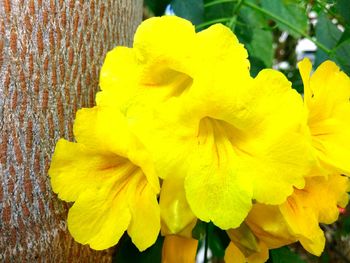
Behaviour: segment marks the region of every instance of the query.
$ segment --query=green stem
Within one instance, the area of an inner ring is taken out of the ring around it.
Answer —
[[[329,49],[321,43],[314,39],[310,36],[304,32],[288,22],[288,21],[278,16],[277,16],[269,11],[258,6],[250,2],[244,0],[243,5],[244,5],[261,13],[265,15],[270,17],[276,21],[281,23],[288,27],[299,34],[313,42],[319,48],[329,55],[332,51]],[[223,3],[233,2],[237,2],[237,0],[217,0],[206,4],[204,7],[207,7]]]
[[[238,0],[238,2],[235,6],[234,10],[233,11],[233,15],[236,15],[241,7],[242,5],[243,3],[244,5],[244,0]]]
[[[217,1],[213,1],[205,4],[204,5],[205,8],[215,5],[224,3],[228,3],[237,2],[237,0],[215,0]]]
[[[227,17],[225,18],[220,18],[208,21],[200,24],[196,26],[197,31],[198,30],[203,28],[212,24],[219,23],[225,23],[231,20],[231,17]]]
[[[244,1],[245,0],[238,0],[238,2],[235,6],[232,13],[232,17],[230,21],[227,24],[227,26],[233,30],[233,26],[236,24],[237,18],[237,14],[242,5]]]
[[[206,223],[206,231],[204,249],[204,263],[207,263],[208,261],[208,257],[209,241],[209,223]]]

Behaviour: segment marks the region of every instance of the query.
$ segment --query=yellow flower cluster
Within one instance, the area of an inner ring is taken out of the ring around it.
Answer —
[[[347,206],[350,170],[350,79],[332,62],[324,62],[310,78],[311,63],[306,59],[298,64],[304,84],[304,99],[296,92],[283,74],[271,69],[262,70],[255,78],[250,76],[248,54],[232,32],[223,25],[217,24],[197,33],[190,22],[172,15],[148,19],[140,25],[135,35],[133,48],[118,47],[108,53],[100,74],[101,91],[96,95],[96,107],[78,111],[74,127],[75,143],[60,139],[56,147],[49,172],[53,190],[62,200],[75,202],[68,213],[68,228],[75,240],[94,249],[106,249],[116,244],[126,230],[139,251],[151,247],[160,232],[166,236],[164,244],[164,262],[186,262],[195,256],[197,241],[188,239],[198,219],[213,223],[227,232],[232,241],[226,251],[225,261],[262,262],[267,259],[269,249],[299,241],[311,254],[320,255],[326,239],[318,223],[333,223],[339,215],[338,208]]]

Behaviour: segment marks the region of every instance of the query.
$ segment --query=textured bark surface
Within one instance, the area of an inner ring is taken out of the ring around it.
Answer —
[[[141,20],[142,12],[142,0],[0,0],[0,180],[0,262],[111,262],[111,256],[109,251],[99,252],[90,250],[88,246],[82,246],[72,240],[66,228],[67,205],[57,199],[56,195],[51,192],[47,171],[55,143],[60,136],[72,140],[72,124],[77,108],[93,106],[95,93],[98,89],[98,75],[106,52],[116,45],[130,45],[134,31]]]

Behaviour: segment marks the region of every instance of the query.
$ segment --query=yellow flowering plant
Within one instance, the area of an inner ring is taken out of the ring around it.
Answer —
[[[97,94],[95,108],[78,110],[74,126],[75,143],[60,139],[57,143],[49,171],[52,188],[63,201],[74,202],[68,213],[68,229],[76,241],[98,250],[106,249],[117,244],[125,231],[140,252],[152,246],[159,235],[165,236],[162,254],[162,262],[191,262],[195,260],[199,237],[193,234],[199,223],[210,222],[218,229],[226,231],[228,240],[225,258],[226,262],[265,262],[268,257],[268,250],[299,241],[306,250],[317,256],[322,252],[325,240],[318,223],[331,224],[339,215],[338,207],[345,207],[348,201],[349,182],[350,170],[348,158],[350,147],[350,80],[333,62],[325,62],[310,78],[311,64],[307,59],[298,64],[305,86],[304,99],[294,90],[285,76],[276,70],[264,69],[255,77],[251,77],[248,53],[231,30],[220,24],[216,24],[198,33],[190,22],[175,16],[165,16],[147,19],[139,27],[135,35],[133,48],[117,47],[108,53],[100,74],[101,91]]]

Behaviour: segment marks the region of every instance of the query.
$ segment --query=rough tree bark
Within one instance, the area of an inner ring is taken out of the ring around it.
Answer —
[[[96,252],[73,241],[66,228],[67,205],[57,199],[56,195],[51,192],[47,171],[55,143],[60,136],[72,140],[72,124],[77,108],[93,106],[95,93],[98,89],[99,70],[107,51],[116,45],[130,45],[134,31],[141,20],[142,12],[142,0],[0,0],[0,180],[0,262],[111,262],[110,252]]]

